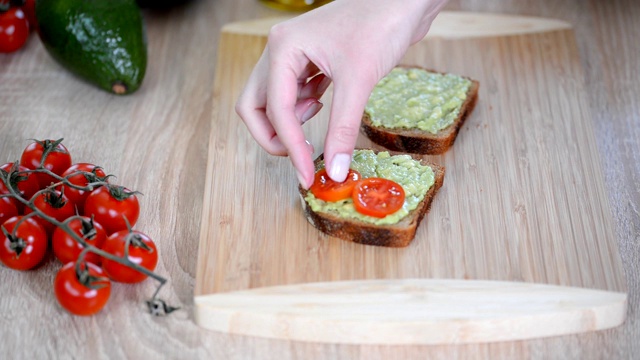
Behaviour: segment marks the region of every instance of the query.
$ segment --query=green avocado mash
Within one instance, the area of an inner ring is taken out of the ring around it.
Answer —
[[[365,110],[374,125],[389,128],[417,128],[434,134],[452,124],[458,116],[462,105],[467,97],[467,93],[471,85],[471,81],[462,77],[451,74],[439,74],[420,69],[395,68],[376,85],[368,101]]]
[[[402,186],[405,192],[405,203],[400,210],[383,218],[377,218],[361,214],[355,210],[352,199],[348,199],[336,202],[328,202],[318,199],[309,191],[305,199],[313,211],[333,213],[346,218],[352,218],[378,225],[397,223],[411,211],[415,209],[424,198],[426,194],[435,181],[434,170],[419,163],[408,155],[398,155],[392,156],[387,152],[380,152],[376,154],[370,150],[355,150],[352,159],[351,168],[359,172],[363,178],[378,177],[394,181]]]

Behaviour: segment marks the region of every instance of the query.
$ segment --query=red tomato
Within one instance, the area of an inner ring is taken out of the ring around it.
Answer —
[[[16,51],[22,47],[27,41],[29,34],[29,28],[28,21],[22,9],[18,8],[10,8],[9,10],[0,14],[0,53],[8,53]]]
[[[125,216],[132,228],[137,221],[139,214],[139,203],[134,192],[121,186],[105,185],[93,191],[87,198],[84,205],[84,215],[88,217],[92,217],[103,226],[108,235],[123,230],[127,230],[127,226],[124,218]]]
[[[129,254],[128,259],[132,262],[137,264],[151,271],[155,270],[158,260],[158,253],[155,244],[152,239],[143,233],[136,231],[129,232],[128,229],[111,234],[103,246],[104,251],[116,256],[124,258],[126,241],[127,237],[131,235],[131,241],[129,245]],[[126,283],[135,283],[143,281],[148,276],[138,271],[103,257],[102,263],[102,267],[110,278],[114,281]]]
[[[0,260],[8,267],[17,270],[25,270],[32,269],[42,261],[45,256],[47,249],[47,237],[44,230],[34,219],[29,218],[21,222],[22,216],[16,216],[4,222],[2,225],[3,230],[0,236],[2,243],[0,246]],[[17,229],[13,232],[17,225]]]
[[[54,140],[50,140],[36,141],[28,145],[24,150],[21,157],[20,164],[30,169],[35,169],[40,168],[43,155],[45,151],[50,151],[47,156],[42,165],[49,170],[57,175],[62,175],[72,164],[71,156],[66,147],[60,142],[64,139]],[[59,181],[48,174],[40,173],[35,174],[41,188],[45,188],[52,183],[56,183]]]
[[[18,216],[19,214],[18,208],[15,200],[9,197],[0,197],[0,224],[4,223],[7,220],[15,216]]]
[[[315,174],[314,182],[310,188],[310,190],[316,198],[326,201],[334,202],[350,198],[354,187],[357,181],[360,180],[361,176],[357,171],[350,169],[344,182],[339,183],[332,180],[328,175],[325,169],[322,169]]]
[[[28,200],[40,189],[38,181],[33,173],[24,173],[30,169],[19,165],[17,171],[12,172],[11,178],[9,179],[13,189],[17,189],[23,199]],[[5,178],[14,165],[14,163],[7,163],[0,166],[0,172]],[[0,194],[10,193],[4,182],[0,181]],[[21,210],[23,206],[21,203],[18,203],[18,210]]]
[[[78,242],[69,234],[61,228],[57,227],[54,232],[52,238],[52,246],[55,257],[64,264],[71,262],[75,262],[83,249],[85,247]],[[106,239],[106,232],[100,224],[86,217],[70,220],[68,225],[76,235],[84,239],[87,243],[101,249]],[[90,262],[97,265],[101,265],[101,257],[94,253],[88,252],[85,257],[85,262]]]
[[[63,177],[70,176],[66,179],[72,184],[82,187],[86,187],[89,183],[93,183],[107,180],[105,172],[101,168],[89,163],[77,163],[68,168],[62,175]],[[91,191],[87,191],[70,187],[72,186],[63,185],[64,193],[76,206],[79,213],[84,213],[84,203]],[[85,172],[88,174],[78,173],[76,175],[68,176],[77,172]]]
[[[352,197],[354,202],[354,206],[357,211],[365,215],[382,218],[399,210],[404,205],[405,194],[402,186],[388,179],[376,178],[367,178],[357,183],[354,189]]]
[[[37,28],[37,19],[35,13],[35,4],[36,0],[25,0],[24,5],[22,5],[21,9],[23,10],[28,21],[30,30],[36,30]]]
[[[55,190],[50,190],[41,193],[32,198],[31,201],[35,207],[46,215],[55,219],[60,222],[62,222],[75,214],[75,208],[72,202],[69,201],[68,198],[59,191]],[[52,234],[56,226],[45,219],[38,216],[33,217],[45,230],[48,235]],[[25,210],[25,215],[34,212],[28,206]]]
[[[85,316],[92,315],[100,311],[106,304],[110,296],[111,288],[110,280],[104,276],[103,270],[97,265],[90,263],[81,263],[79,272],[84,273],[79,276],[76,272],[75,262],[69,262],[59,270],[54,281],[54,291],[57,299],[61,306],[72,314]]]

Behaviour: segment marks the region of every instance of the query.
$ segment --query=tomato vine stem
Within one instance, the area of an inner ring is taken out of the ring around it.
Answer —
[[[21,223],[32,217],[37,216],[63,230],[76,241],[84,247],[76,263],[76,276],[79,276],[80,268],[85,256],[89,252],[131,268],[140,272],[157,281],[158,284],[151,298],[146,301],[150,313],[157,316],[166,315],[179,308],[167,306],[165,301],[157,298],[161,288],[167,283],[167,279],[129,260],[128,247],[132,239],[135,235],[127,223],[130,234],[126,238],[125,253],[122,257],[111,254],[87,242],[84,236],[79,236],[70,228],[69,223],[76,219],[82,219],[81,215],[74,215],[61,222],[54,218],[47,215],[35,206],[32,200],[41,194],[63,185],[82,191],[91,191],[100,186],[108,186],[106,179],[114,175],[108,175],[100,181],[90,183],[85,186],[76,185],[70,182],[69,178],[79,174],[88,175],[96,175],[85,171],[77,171],[62,177],[43,167],[44,158],[53,150],[62,139],[53,142],[53,146],[45,147],[40,168],[26,171],[18,171],[16,166],[5,174],[0,172],[0,179],[6,186],[9,192],[0,196],[13,198],[32,210],[32,212],[20,219],[14,228],[11,235],[15,238],[15,233]],[[35,193],[31,200],[24,199],[12,185],[10,180],[15,171],[20,174],[43,173],[54,178],[58,181]],[[6,229],[2,226],[2,232],[6,234]]]

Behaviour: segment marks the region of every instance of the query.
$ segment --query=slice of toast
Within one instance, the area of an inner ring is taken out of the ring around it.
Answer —
[[[442,185],[444,180],[445,168],[439,165],[413,158],[420,161],[422,165],[428,165],[433,169],[435,176],[435,182],[429,189],[424,198],[415,209],[410,212],[397,223],[389,225],[378,225],[369,223],[356,219],[344,218],[332,213],[314,211],[305,199],[308,191],[299,185],[299,190],[303,209],[307,219],[314,227],[328,235],[361,244],[391,247],[407,247],[414,238],[418,226],[428,211],[435,195]],[[316,172],[322,167],[323,155],[320,155],[315,161]]]
[[[391,150],[419,154],[437,155],[446,152],[453,144],[462,125],[475,106],[478,96],[479,82],[467,77],[463,77],[471,81],[471,85],[467,92],[467,96],[460,109],[458,116],[451,125],[440,131],[435,134],[415,128],[414,129],[400,128],[390,128],[374,125],[366,112],[364,113],[361,125],[361,131],[373,142]],[[420,68],[415,66],[401,66],[404,68]],[[436,72],[431,70],[422,69],[431,72]]]

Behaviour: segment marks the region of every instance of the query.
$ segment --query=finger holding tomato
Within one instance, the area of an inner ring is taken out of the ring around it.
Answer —
[[[130,190],[122,186],[110,185],[105,185],[91,192],[87,198],[84,205],[84,215],[88,217],[93,217],[96,221],[102,225],[108,234],[112,234],[116,232],[128,229],[127,221],[132,228],[138,220],[140,209],[139,202],[136,196],[136,192]]]
[[[118,257],[125,257],[125,251],[127,239],[129,237],[128,256],[129,261],[139,265],[151,271],[155,270],[158,260],[158,254],[156,246],[152,239],[145,234],[138,231],[131,231],[125,230],[114,233],[110,236],[102,247],[104,251]],[[102,262],[102,266],[108,276],[114,281],[126,283],[137,283],[143,281],[148,276],[139,271],[111,260],[104,258]]]
[[[110,296],[111,288],[111,282],[105,275],[103,270],[98,266],[92,263],[84,262],[80,264],[80,273],[76,272],[75,262],[69,262],[59,270],[54,281],[54,291],[57,299],[61,306],[74,315],[88,316],[99,312],[106,304]]]
[[[33,268],[39,264],[45,257],[47,249],[47,236],[45,230],[32,218],[23,219],[23,216],[17,216],[11,218],[3,223],[0,236],[2,242],[0,245],[0,261],[8,267],[17,270],[28,270]]]

